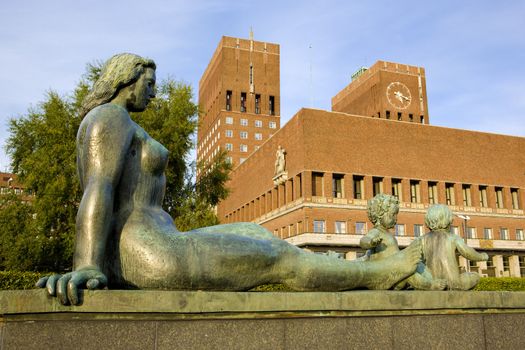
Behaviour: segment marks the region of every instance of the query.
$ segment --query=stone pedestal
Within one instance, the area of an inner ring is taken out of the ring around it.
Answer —
[[[480,349],[521,349],[525,343],[525,292],[483,292],[359,291],[335,293],[269,293],[253,292],[239,293],[217,292],[145,291],[90,291],[83,294],[83,305],[74,307],[62,306],[53,298],[47,296],[44,290],[0,292],[0,349],[271,349],[341,349],[360,348],[403,349],[407,348]]]

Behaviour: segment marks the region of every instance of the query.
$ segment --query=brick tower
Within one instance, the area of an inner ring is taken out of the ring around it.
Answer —
[[[200,109],[198,134],[197,139],[197,160],[207,162],[211,161],[221,148],[229,152],[228,159],[236,166],[242,162],[274,133],[280,128],[280,60],[279,45],[264,42],[254,41],[252,33],[249,40],[223,36],[199,82],[199,103]]]

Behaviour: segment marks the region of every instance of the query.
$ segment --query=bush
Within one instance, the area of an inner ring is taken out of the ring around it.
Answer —
[[[38,280],[40,278],[48,274],[47,273],[12,271],[0,271],[0,290],[30,289],[35,288],[35,284]]]
[[[525,278],[513,277],[498,277],[500,278],[492,277],[483,277],[478,284],[474,289],[476,291],[525,291]]]

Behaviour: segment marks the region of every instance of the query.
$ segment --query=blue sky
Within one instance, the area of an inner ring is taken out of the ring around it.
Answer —
[[[51,89],[63,94],[70,93],[85,71],[86,63],[106,59],[117,52],[131,52],[152,58],[158,63],[157,77],[161,79],[170,76],[193,85],[197,97],[198,81],[222,35],[248,38],[252,26],[256,40],[281,44],[281,116],[284,123],[303,106],[330,110],[330,99],[349,83],[351,74],[361,66],[370,66],[378,59],[422,66],[426,68],[430,122],[434,125],[506,134],[525,137],[525,1],[519,1],[365,1],[234,1],[194,0],[107,1],[97,0],[71,1],[63,0],[31,1],[5,1],[0,8],[0,65],[4,68],[0,77],[0,144],[4,144],[7,137],[7,120],[23,115],[45,98],[45,93]],[[0,171],[7,169],[9,162],[2,149],[0,153]]]

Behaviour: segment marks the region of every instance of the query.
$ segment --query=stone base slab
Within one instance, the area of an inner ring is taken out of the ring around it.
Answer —
[[[522,349],[525,343],[525,292],[473,292],[359,291],[335,293],[290,293],[171,291],[125,291],[117,290],[85,291],[82,306],[62,306],[42,290],[0,292],[0,350],[11,349],[242,349],[349,349],[357,348],[386,349],[428,348],[446,349]]]

